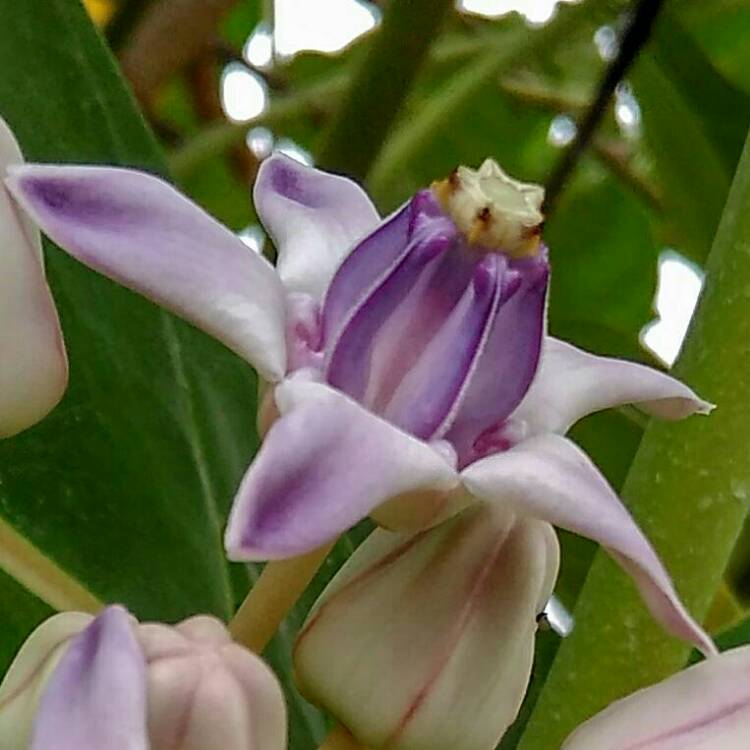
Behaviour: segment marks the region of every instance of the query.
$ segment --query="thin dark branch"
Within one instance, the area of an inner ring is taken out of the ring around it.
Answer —
[[[546,187],[545,213],[548,217],[554,208],[561,191],[565,186],[584,152],[590,143],[605,113],[616,88],[637,56],[649,39],[654,22],[665,0],[637,0],[621,39],[617,54],[607,67],[597,89],[596,95],[583,115],[578,124],[576,137],[564,153],[550,175]]]

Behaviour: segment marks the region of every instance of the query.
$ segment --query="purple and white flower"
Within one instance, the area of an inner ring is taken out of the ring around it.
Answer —
[[[48,619],[29,636],[0,685],[0,734],[3,750],[213,750],[284,750],[286,746],[286,712],[282,689],[273,673],[260,658],[232,641],[224,625],[213,617],[197,615],[175,626],[152,623],[138,624],[121,606],[110,606],[97,617],[70,611]]]
[[[411,530],[435,524],[475,500],[501,505],[600,541],[631,575],[656,618],[671,632],[711,652],[714,645],[684,609],[658,557],[610,487],[586,455],[562,435],[575,421],[596,410],[631,403],[650,414],[674,420],[711,409],[687,387],[665,374],[637,364],[594,356],[545,335],[548,254],[539,240],[541,189],[512,181],[490,160],[477,171],[461,168],[447,180],[421,192],[383,221],[362,189],[345,178],[309,168],[277,153],[262,163],[254,193],[257,212],[279,250],[276,268],[164,181],[142,172],[104,167],[30,165],[11,168],[5,184],[30,216],[53,240],[82,262],[170,309],[224,342],[252,365],[271,386],[265,413],[279,413],[238,491],[226,535],[227,552],[235,560],[287,558],[323,545],[369,514],[386,527]]]

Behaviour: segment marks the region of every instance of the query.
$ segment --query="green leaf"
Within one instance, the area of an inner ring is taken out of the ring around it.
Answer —
[[[201,610],[227,618],[235,601],[221,543],[223,520],[235,486],[256,444],[253,422],[255,391],[253,371],[213,341],[136,296],[84,268],[47,243],[48,273],[61,316],[71,363],[70,386],[64,400],[48,419],[17,438],[0,443],[0,512],[22,534],[103,600],[124,602],[140,617],[173,620]],[[0,111],[13,127],[29,161],[122,163],[164,173],[164,160],[118,76],[112,60],[80,6],[75,0],[0,0],[0,69]]]
[[[750,48],[747,44],[747,35],[750,30],[750,5],[744,0],[715,0],[711,3],[695,2],[695,0],[679,0],[672,5],[672,11],[677,14],[721,72],[746,91],[750,91]]]
[[[239,0],[222,21],[220,29],[223,37],[233,46],[238,49],[242,47],[256,26],[261,20],[263,16],[263,0]]]
[[[0,602],[2,603],[0,625],[0,676],[4,673],[18,649],[27,636],[30,628],[35,626],[52,614],[53,610],[35,597],[11,578],[0,571]]]
[[[653,422],[648,426],[622,492],[628,506],[662,558],[688,608],[699,621],[706,616],[747,513],[750,496],[750,465],[746,459],[750,414],[750,351],[746,345],[750,332],[750,245],[750,142],[748,138],[707,264],[706,286],[675,373],[718,407],[709,418],[694,417],[679,423]],[[577,601],[575,630],[562,644],[521,743],[522,750],[554,750],[577,725],[619,697],[671,674],[686,662],[690,647],[666,635],[647,613],[631,582],[601,550],[595,559]]]
[[[720,650],[724,651],[745,645],[750,644],[750,616],[740,622],[725,630],[718,635],[715,640]]]

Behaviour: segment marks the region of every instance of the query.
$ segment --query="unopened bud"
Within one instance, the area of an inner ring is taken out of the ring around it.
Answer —
[[[549,597],[557,574],[559,551],[554,531],[548,524],[477,504],[434,529],[410,536],[377,529],[353,555],[318,600],[299,637],[295,651],[296,674],[303,693],[335,716],[362,744],[374,750],[491,750],[516,716],[528,682],[532,662],[537,615]]]
[[[99,750],[103,742],[110,749],[147,747],[154,750],[283,750],[286,746],[286,716],[283,695],[275,676],[260,658],[233,642],[223,624],[213,617],[194,617],[174,626],[138,623],[118,607],[110,607],[98,618],[78,613],[63,613],[43,623],[27,640],[0,686],[0,734],[3,750],[46,750],[53,747]],[[134,717],[133,706],[140,707]]]
[[[148,681],[148,728],[152,750],[214,750],[283,750],[286,746],[286,719],[283,695],[275,676],[259,657],[232,641],[224,625],[214,617],[200,616],[189,619],[174,627],[158,624],[144,624],[137,627],[136,635],[146,657]]]

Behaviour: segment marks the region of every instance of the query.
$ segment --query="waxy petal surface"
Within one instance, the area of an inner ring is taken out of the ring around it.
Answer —
[[[536,374],[545,330],[545,309],[547,292],[548,268],[546,261],[512,262],[509,275],[518,274],[518,286],[508,290],[499,308],[466,393],[462,400],[455,420],[446,436],[456,449],[462,466],[475,459],[474,443],[484,432],[506,419],[522,400]]]
[[[637,692],[617,702],[579,727],[563,745],[563,750],[690,750],[746,750],[750,744],[750,645],[724,653],[692,667],[655,685]]]
[[[68,374],[66,354],[55,305],[45,279],[40,235],[15,204],[0,182],[0,319],[3,323],[0,329],[0,437],[11,436],[41,420],[60,400],[66,388]],[[23,158],[20,149],[7,125],[0,117],[0,181],[8,168],[23,164]]]
[[[557,339],[546,337],[539,370],[528,394],[513,415],[514,419],[526,421],[530,434],[549,432],[564,433],[577,421],[588,414],[611,407],[633,404],[650,415],[669,420],[678,420],[696,413],[707,414],[713,407],[698,397],[690,388],[668,375],[655,369],[632,362],[593,355]]]
[[[442,325],[429,340],[419,358],[398,385],[384,412],[384,417],[411,434],[427,439],[434,438],[444,431],[441,427],[450,421],[454,410],[474,373],[500,301],[502,284],[502,265],[497,257],[490,256],[474,271],[474,277],[455,307]]]
[[[337,337],[341,327],[360,301],[369,296],[409,244],[414,234],[425,231],[425,225],[438,224],[446,234],[455,235],[455,228],[452,223],[444,214],[431,191],[422,191],[388,218],[351,250],[336,272],[326,292],[323,313],[324,333],[327,340],[332,341]]]
[[[494,455],[476,462],[462,472],[463,483],[475,497],[491,502],[508,505],[528,514],[592,539],[602,544],[631,576],[654,617],[668,632],[695,645],[706,653],[713,653],[715,648],[710,638],[686,611],[674,589],[668,574],[650,544],[604,478],[586,455],[570,441],[557,435],[543,435],[526,440],[505,453]]]
[[[323,307],[323,331],[325,339],[331,342],[337,338],[342,326],[361,301],[370,294],[408,245],[414,216],[413,202],[409,202],[393,215],[389,217],[370,234],[357,244],[345,258],[333,277],[326,291]]]
[[[81,633],[73,639],[51,678],[41,699],[30,750],[149,750],[146,726],[146,665],[127,612],[119,606],[108,607]]]
[[[482,259],[469,251],[457,236],[454,225],[445,216],[418,216],[420,226],[410,237],[408,245],[371,291],[363,297],[339,331],[338,339],[330,342],[327,376],[329,382],[400,428],[424,440],[438,438],[448,427],[480,359],[505,288],[507,263],[500,255],[489,255]]]
[[[357,242],[374,229],[381,222],[376,210],[363,189],[347,178],[331,174],[306,166],[278,152],[265,160],[260,167],[254,189],[254,202],[259,217],[274,241],[278,251],[277,269],[288,290],[307,293],[320,300],[339,265]]]
[[[7,183],[15,197],[43,231],[78,260],[183,317],[215,337],[256,367],[266,380],[278,381],[286,370],[284,290],[271,264],[245,246],[241,240],[164,181],[142,172],[118,168],[30,165],[13,169]]]
[[[395,496],[424,491],[448,492],[457,485],[457,476],[453,468],[437,451],[370,413],[343,394],[323,384],[295,379],[286,381],[276,389],[276,401],[282,415],[269,432],[255,460],[241,483],[230,518],[226,536],[226,548],[231,559],[242,560],[286,558],[307,552],[331,540],[364,517],[373,509]]]

